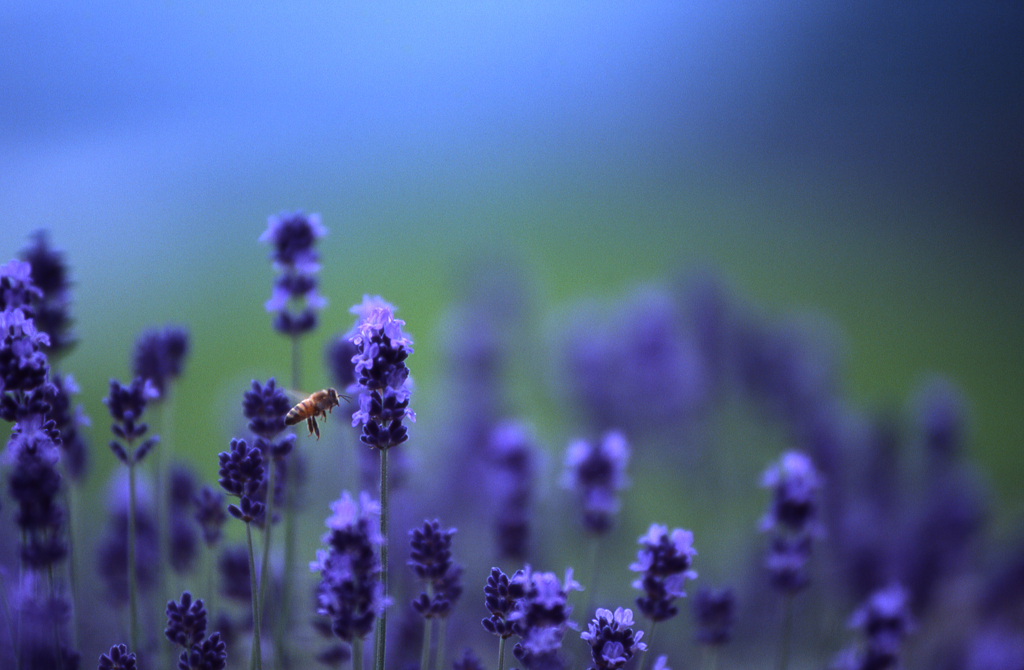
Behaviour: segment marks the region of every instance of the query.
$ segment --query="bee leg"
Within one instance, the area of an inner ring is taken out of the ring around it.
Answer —
[[[312,417],[310,417],[306,420],[308,432],[308,435],[313,435],[315,423]]]
[[[315,417],[312,417],[308,420],[310,421],[317,440],[319,440],[320,436],[320,431]]]

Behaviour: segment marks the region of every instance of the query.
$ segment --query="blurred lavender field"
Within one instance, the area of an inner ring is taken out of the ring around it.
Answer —
[[[129,643],[123,592],[96,576],[119,522],[113,512],[124,471],[109,448],[108,380],[132,381],[135,344],[147,329],[184,328],[189,340],[181,374],[149,420],[167,460],[158,474],[150,455],[140,468],[140,495],[157,511],[151,479],[173,491],[171,462],[189,466],[179,486],[217,485],[217,454],[248,434],[241,399],[254,379],[309,391],[342,384],[328,351],[356,320],[347,308],[374,294],[396,305],[414,342],[411,437],[393,455],[388,668],[417,664],[423,625],[408,603],[424,587],[407,568],[409,531],[436,517],[449,529],[464,588],[447,621],[444,668],[471,646],[486,668],[496,667],[496,639],[481,627],[484,585],[493,566],[562,575],[571,566],[585,590],[568,595],[583,632],[597,607],[629,607],[651,646],[643,670],[664,653],[677,670],[705,660],[690,602],[701,587],[731,585],[736,604],[731,639],[718,653],[721,667],[763,667],[776,659],[786,610],[763,565],[774,536],[758,529],[774,494],[759,486],[763,471],[792,449],[807,454],[818,474],[809,582],[794,598],[791,667],[824,667],[861,635],[847,624],[874,591],[900,582],[915,624],[901,650],[906,667],[1020,668],[1021,603],[1024,359],[1023,162],[1024,63],[1018,42],[1023,12],[1007,4],[817,8],[789,2],[752,9],[739,3],[525,4],[211,6],[12,2],[1,8],[0,98],[0,264],[21,256],[42,228],[68,265],[75,346],[50,366],[78,382],[89,465],[79,480],[58,465],[77,578],[70,642],[88,669],[115,643]],[[343,490],[377,492],[376,453],[360,445],[344,404],[320,424],[323,438],[295,440],[307,474],[296,516],[291,643],[294,667],[309,667],[327,642],[315,634],[312,562],[330,509]],[[314,330],[299,339],[300,370],[264,308],[274,276],[260,237],[269,215],[301,209],[319,213],[328,235],[317,241],[319,292],[329,300]],[[230,519],[222,542],[170,570],[160,593],[142,590],[141,668],[168,665],[163,605],[186,589],[206,600],[212,632],[222,611],[231,615],[230,667],[247,667],[246,587],[217,576],[218,563],[237,576],[242,527]],[[693,531],[695,581],[653,639],[629,569],[652,523]],[[631,454],[616,501],[581,488],[562,468],[571,442],[599,443],[621,433]],[[0,468],[0,563],[8,601],[5,636],[26,588],[10,455]],[[590,662],[588,645],[569,629],[561,645],[566,667]],[[198,531],[189,494],[176,520],[153,521],[150,550],[160,525]],[[591,530],[580,499],[612,513],[606,530]],[[57,569],[57,592],[71,596],[69,560]],[[269,558],[278,573],[289,559],[279,543]]]

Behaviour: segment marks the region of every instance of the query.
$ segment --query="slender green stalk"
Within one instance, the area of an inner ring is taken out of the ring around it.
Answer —
[[[53,625],[54,648],[57,665],[58,670],[63,670],[63,657],[61,650],[59,625]],[[47,568],[47,579],[49,596],[52,600],[56,598],[56,589],[54,575],[53,566],[51,563]]]
[[[164,397],[154,404],[154,410],[159,412],[159,422],[162,428],[162,441],[156,450],[154,479],[157,502],[158,553],[160,566],[158,571],[159,581],[157,592],[157,604],[168,601],[176,591],[171,585],[172,580],[170,555],[169,478],[170,449],[172,441],[170,437],[170,384],[166,384]],[[176,651],[173,645],[164,645],[165,664],[169,669],[175,666]]]
[[[499,640],[498,654],[499,658],[498,670],[504,670],[504,657],[506,641],[507,637],[501,637]]]
[[[245,522],[248,548],[253,617],[253,630],[252,649],[250,659],[250,670],[262,670],[260,631],[260,618],[259,587],[257,583],[254,552],[252,540],[251,523]]]
[[[444,617],[439,620],[437,650],[434,663],[434,670],[441,670],[442,665],[445,657],[447,617]]]
[[[129,476],[128,542],[128,576],[130,632],[131,649],[137,653],[139,649],[139,639],[137,605],[136,542],[136,498],[135,455],[129,444],[127,464]]]
[[[352,665],[352,670],[363,670],[364,666],[363,649],[363,638],[357,637],[351,641]]]
[[[285,475],[284,549],[285,553],[283,579],[281,597],[280,616],[276,617],[275,634],[275,659],[278,670],[285,670],[290,667],[290,660],[287,633],[290,621],[293,576],[295,569],[296,527],[295,498],[296,479],[293,467],[286,470]]]
[[[387,602],[388,586],[387,578],[388,512],[388,449],[383,447],[380,451],[381,474],[380,485],[380,503],[381,507],[380,522],[380,533],[381,537],[380,556],[381,568],[380,577],[383,588],[382,593],[383,602]],[[386,630],[386,619],[387,611],[385,607],[382,611],[378,621],[375,633],[375,670],[384,670],[385,664]]]
[[[704,645],[703,660],[703,667],[707,670],[717,670],[718,666],[718,645]]]
[[[788,665],[790,640],[792,629],[793,607],[792,609],[793,593],[787,593],[784,600],[784,611],[783,628],[780,643],[780,648],[777,665],[777,670],[786,670]]]
[[[590,541],[590,559],[589,585],[587,588],[587,604],[584,612],[589,617],[594,611],[597,584],[599,572],[600,547],[601,535],[591,534]]]
[[[78,493],[78,486],[71,485],[65,491],[67,528],[69,584],[71,607],[70,631],[72,648],[78,649],[78,612],[77,563],[77,553],[75,549],[75,535],[74,514],[77,507]]]
[[[654,632],[657,622],[652,621],[650,629],[645,637],[646,648],[642,653],[638,665],[636,666],[636,670],[643,670],[646,656],[652,645]]]
[[[264,542],[260,567],[260,589],[259,600],[261,607],[261,616],[266,602],[267,587],[270,581],[268,569],[271,540],[271,534],[274,505],[274,492],[276,485],[275,480],[276,466],[271,456],[267,459],[268,467],[267,491],[264,516]]]
[[[425,619],[421,653],[421,657],[420,670],[430,670],[430,657],[432,626],[433,618],[427,618]]]

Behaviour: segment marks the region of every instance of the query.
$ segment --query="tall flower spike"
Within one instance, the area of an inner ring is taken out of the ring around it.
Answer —
[[[118,644],[111,647],[107,653],[100,656],[97,668],[100,670],[136,670],[136,654],[133,652],[129,653],[125,644]]]
[[[409,374],[405,361],[413,351],[411,340],[402,329],[406,322],[394,317],[394,307],[377,297],[364,296],[363,303],[349,310],[358,316],[358,320],[349,338],[359,352],[352,358],[359,395],[359,410],[353,414],[353,426],[362,425],[361,442],[370,448],[387,449],[405,442],[408,438],[404,420],[415,421],[415,414],[408,408],[410,395]]]
[[[820,487],[820,478],[809,457],[799,451],[791,451],[784,454],[778,463],[769,467],[763,475],[762,485],[772,491],[771,506],[761,522],[761,529],[771,532],[770,546],[765,562],[773,586],[783,592],[792,594],[806,587],[809,582],[807,567],[810,558],[813,542],[813,537],[820,534],[818,491]]]
[[[684,586],[687,579],[696,579],[697,573],[690,569],[693,557],[697,552],[692,546],[693,536],[689,530],[675,529],[670,533],[665,525],[652,524],[647,534],[640,537],[638,541],[642,548],[638,553],[636,562],[630,565],[630,570],[641,573],[641,578],[633,582],[633,587],[645,592],[636,601],[640,611],[654,622],[670,619],[678,613],[678,608],[672,603],[676,598],[685,596]]]
[[[735,617],[735,597],[731,588],[713,589],[702,587],[696,593],[693,600],[693,610],[697,625],[697,640],[703,644],[710,645],[722,645],[729,641]]]
[[[377,555],[380,538],[376,525],[379,506],[363,492],[357,504],[347,491],[331,505],[332,513],[325,522],[328,531],[321,540],[328,547],[317,551],[317,559],[309,564],[310,571],[320,573],[321,580],[317,588],[318,614],[330,617],[333,634],[350,643],[357,639],[364,639],[373,628],[375,619],[387,605],[382,596],[382,586],[379,580],[380,565]]]
[[[563,583],[559,583],[557,576],[552,573],[533,573],[527,565],[524,570],[516,573],[510,581],[510,588],[524,595],[517,599],[517,605],[510,617],[521,640],[513,649],[514,656],[527,668],[543,668],[556,661],[566,627],[576,628],[576,624],[568,619],[573,608],[568,603],[568,593],[573,590],[584,590],[573,578],[572,568],[567,569]]]
[[[319,214],[305,214],[299,211],[292,213],[283,212],[268,218],[268,229],[259,237],[259,242],[270,244],[273,250],[270,256],[278,275],[274,282],[270,299],[266,302],[265,307],[268,312],[275,314],[274,328],[285,335],[298,336],[315,328],[317,321],[317,312],[326,306],[326,301],[317,291],[318,255],[313,246],[316,240],[326,235],[326,229],[321,225]]]
[[[582,499],[584,527],[593,534],[604,534],[610,530],[619,506],[617,493],[628,485],[625,471],[629,456],[629,448],[624,436],[619,431],[612,431],[605,434],[600,443],[592,445],[583,440],[576,440],[569,445],[566,455],[563,482],[566,487],[577,492]]]
[[[410,531],[411,556],[408,564],[416,575],[430,585],[433,597],[424,592],[412,603],[417,613],[426,618],[443,617],[448,614],[452,604],[452,596],[461,594],[461,569],[452,561],[451,544],[455,529],[441,530],[440,523],[437,519],[430,521],[424,521],[423,526]]]

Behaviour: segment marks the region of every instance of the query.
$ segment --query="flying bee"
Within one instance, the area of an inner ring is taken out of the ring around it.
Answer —
[[[337,393],[334,388],[328,388],[314,393],[298,403],[290,409],[285,418],[285,424],[291,426],[305,420],[309,431],[309,435],[315,434],[318,441],[320,432],[316,417],[321,417],[326,420],[327,414],[331,412],[333,407],[339,406],[341,399],[348,401],[350,396]]]

